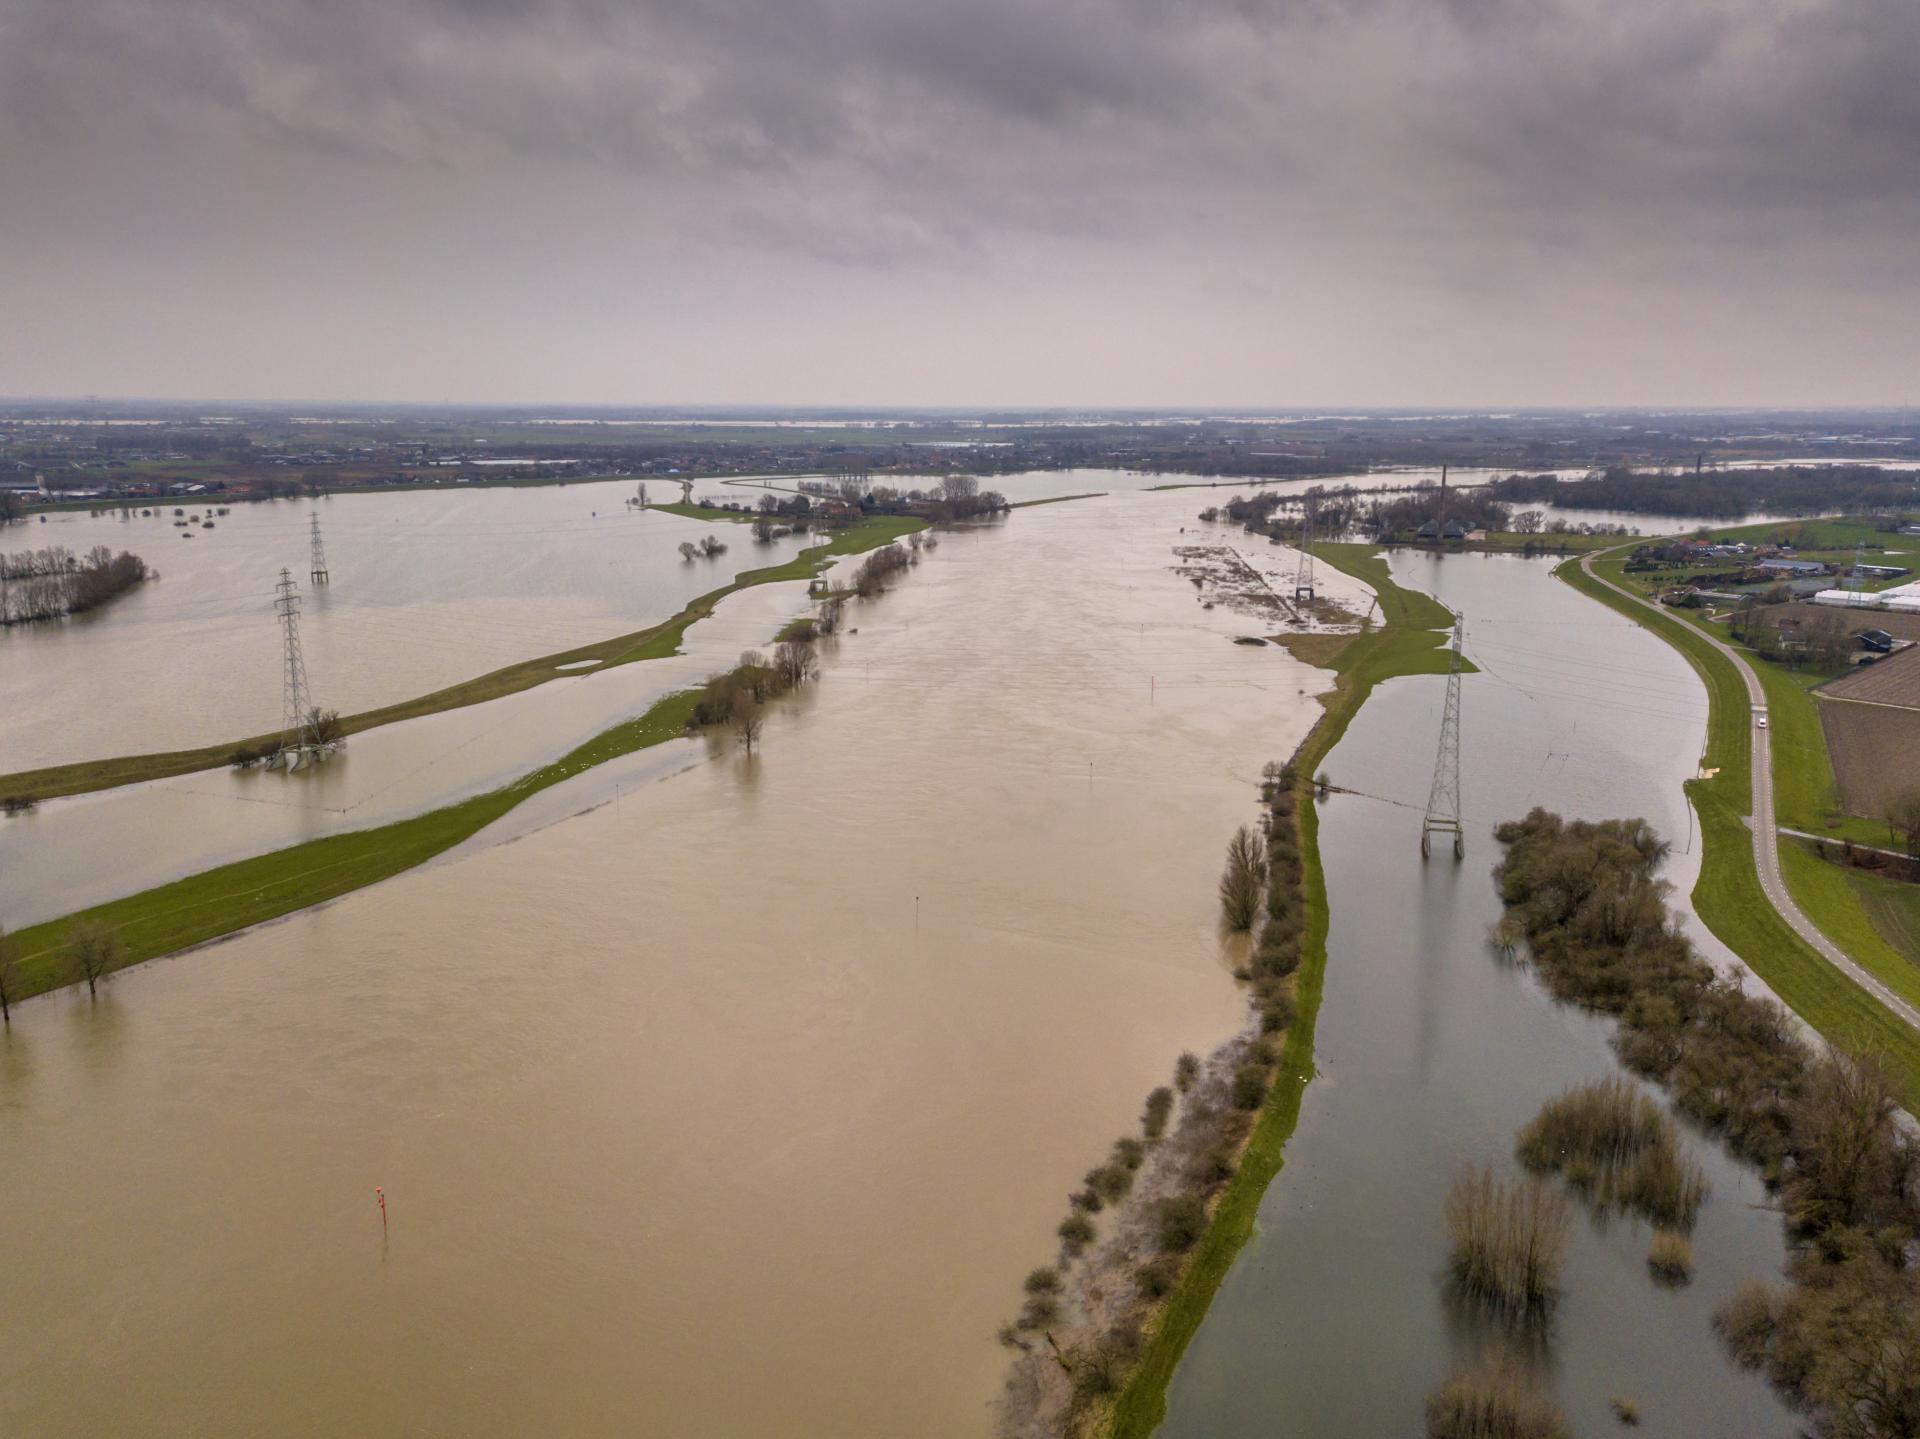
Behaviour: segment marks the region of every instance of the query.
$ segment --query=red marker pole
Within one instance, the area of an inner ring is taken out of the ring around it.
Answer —
[[[376,1187],[375,1192],[382,1220],[383,1230],[383,1237],[387,1231],[387,1208],[383,1188]]]

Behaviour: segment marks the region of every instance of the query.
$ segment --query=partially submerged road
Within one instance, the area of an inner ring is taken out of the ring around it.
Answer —
[[[1754,669],[1736,649],[1712,634],[1696,630],[1702,638],[1732,662],[1747,688],[1753,720],[1750,726],[1751,774],[1753,813],[1750,823],[1755,867],[1764,893],[1784,921],[1823,957],[1868,992],[1907,1026],[1920,1031],[1920,1011],[1848,956],[1815,926],[1791,897],[1780,871],[1769,731],[1759,723],[1767,715],[1764,690]],[[1590,578],[1635,603],[1659,613],[1657,605],[1642,596],[1597,574],[1592,567],[1594,553],[1581,557],[1581,569]]]

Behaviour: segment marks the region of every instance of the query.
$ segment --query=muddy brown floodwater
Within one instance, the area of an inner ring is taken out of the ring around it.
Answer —
[[[1171,568],[1192,495],[1129,495],[1027,511],[988,531],[950,536],[882,601],[854,606],[820,683],[778,714],[751,762],[726,749],[667,778],[614,791],[612,765],[542,796],[537,817],[438,864],[225,943],[115,977],[96,1004],[68,991],[29,1002],[0,1041],[0,1202],[12,1243],[0,1276],[0,1431],[38,1435],[378,1433],[967,1436],[985,1434],[1006,1361],[993,1339],[1028,1268],[1047,1259],[1066,1194],[1185,1049],[1209,1050],[1244,1017],[1215,926],[1214,884],[1226,835],[1250,816],[1257,772],[1304,733],[1322,677],[1275,648],[1234,645],[1245,618],[1206,608]]]

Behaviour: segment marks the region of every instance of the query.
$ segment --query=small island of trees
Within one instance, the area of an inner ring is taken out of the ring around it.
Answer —
[[[124,551],[116,556],[105,546],[96,546],[81,558],[62,545],[0,555],[0,626],[56,619],[93,609],[149,578],[157,578],[140,557]]]

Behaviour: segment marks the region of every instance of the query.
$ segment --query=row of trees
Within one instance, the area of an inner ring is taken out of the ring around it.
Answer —
[[[757,649],[744,651],[734,669],[709,677],[702,687],[689,720],[689,729],[729,728],[750,756],[764,729],[765,706],[818,674],[818,660],[810,634],[780,641],[770,657]]]
[[[15,552],[0,557],[0,625],[53,619],[93,609],[149,578],[151,572],[142,558],[124,551],[117,555],[105,546],[95,546],[82,559],[63,547]]]
[[[1575,481],[1548,474],[1512,475],[1489,486],[1492,497],[1504,502],[1549,504],[1564,508],[1616,510],[1642,514],[1699,515],[1735,519],[1762,512],[1808,514],[1842,512],[1857,513],[1910,508],[1916,499],[1913,475],[1867,465],[1821,465],[1774,468],[1724,469],[1698,473],[1688,470],[1638,470],[1616,465]]]

